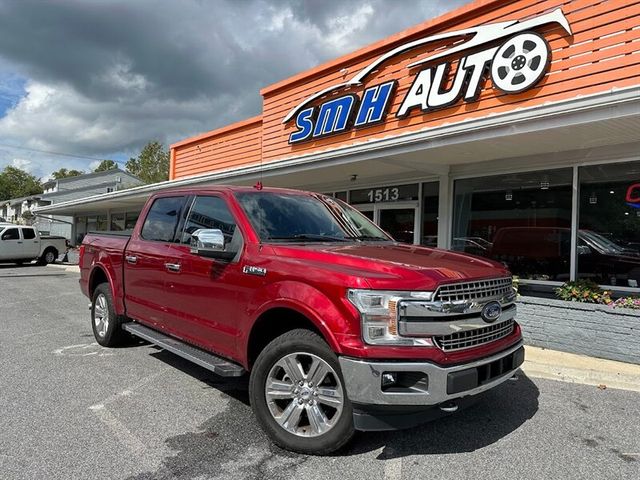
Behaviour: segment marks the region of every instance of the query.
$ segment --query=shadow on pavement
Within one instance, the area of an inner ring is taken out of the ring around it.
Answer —
[[[268,478],[306,462],[311,457],[284,451],[273,445],[259,427],[248,401],[248,377],[232,378],[219,377],[202,368],[163,350],[151,354],[161,361],[176,368],[202,382],[205,388],[213,388],[229,396],[228,409],[204,422],[199,430],[168,438],[165,443],[174,453],[164,459],[161,467],[156,472],[146,472],[132,478],[139,479],[163,478],[176,476],[184,479],[214,476]],[[515,431],[537,413],[539,390],[527,376],[520,372],[515,380],[508,381],[481,396],[478,403],[453,415],[402,431],[357,433],[352,442],[332,457],[339,458],[381,450],[376,459],[384,460],[412,455],[434,455],[469,452],[491,445]]]

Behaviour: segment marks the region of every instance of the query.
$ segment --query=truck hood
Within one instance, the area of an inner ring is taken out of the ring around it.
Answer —
[[[330,244],[274,245],[274,253],[280,256],[313,265],[313,267],[336,272],[360,280],[355,286],[362,286],[360,281],[365,280],[370,288],[379,289],[401,290],[432,289],[443,283],[447,283],[510,276],[508,270],[501,264],[484,258],[438,249],[393,243],[364,242],[355,244]]]

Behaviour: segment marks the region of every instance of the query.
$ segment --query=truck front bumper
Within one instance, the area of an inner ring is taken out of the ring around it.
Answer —
[[[347,357],[339,358],[348,396],[352,403],[364,406],[370,405],[381,406],[435,406],[457,399],[478,394],[494,387],[510,378],[524,361],[524,348],[522,341],[499,353],[477,361],[448,367],[440,366],[432,363],[415,361],[401,362],[370,361]]]

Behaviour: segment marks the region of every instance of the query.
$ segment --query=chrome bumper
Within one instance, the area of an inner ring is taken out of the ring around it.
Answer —
[[[510,378],[524,361],[524,349],[522,340],[515,345],[499,353],[474,362],[448,367],[442,367],[432,363],[412,361],[408,362],[390,362],[370,361],[346,357],[339,358],[348,396],[352,402],[365,405],[435,405],[454,399],[478,394],[494,387]],[[399,388],[394,391],[382,389],[382,374],[391,372],[402,375],[410,375],[414,378],[423,377],[422,381],[406,388]],[[474,387],[474,375],[477,380]],[[487,377],[484,382],[482,376]],[[490,375],[496,373],[495,377]],[[484,374],[488,371],[489,375]]]

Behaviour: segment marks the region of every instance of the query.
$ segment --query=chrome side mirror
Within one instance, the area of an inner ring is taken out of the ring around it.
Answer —
[[[230,252],[225,250],[226,244],[224,235],[220,229],[198,229],[191,235],[191,253],[201,256],[211,258],[229,260],[233,259],[237,252]]]

